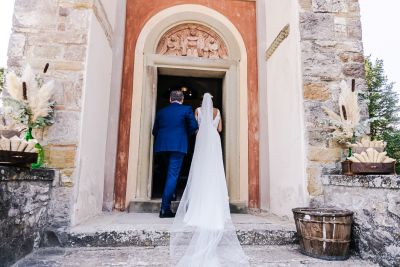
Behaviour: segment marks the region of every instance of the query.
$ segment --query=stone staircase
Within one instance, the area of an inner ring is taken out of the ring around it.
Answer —
[[[71,228],[61,228],[54,231],[46,231],[45,238],[42,248],[36,250],[15,264],[14,267],[52,267],[61,266],[65,267],[88,266],[148,266],[160,267],[173,266],[169,261],[169,228],[173,219],[160,219],[157,213],[106,213],[89,220],[82,224]],[[247,214],[232,214],[232,218],[237,230],[237,234],[245,252],[249,257],[251,266],[293,266],[328,267],[377,266],[369,262],[363,261],[355,256],[344,262],[325,261],[320,259],[308,257],[299,253],[294,223],[290,221],[286,221],[272,215],[258,216]]]
[[[50,231],[46,232],[44,246],[55,246],[60,245],[64,247],[115,247],[138,246],[142,247],[151,246],[167,246],[169,242],[169,228],[172,223],[172,219],[166,218],[161,220],[156,213],[106,213],[89,220],[83,224],[70,228],[61,228],[54,231]],[[236,228],[238,237],[242,245],[288,245],[297,243],[295,227],[293,222],[282,220],[274,216],[258,216],[247,214],[232,214],[232,218]]]

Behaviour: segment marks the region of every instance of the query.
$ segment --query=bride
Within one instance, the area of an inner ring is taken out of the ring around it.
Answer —
[[[195,148],[187,184],[181,200],[171,229],[170,250],[170,256],[175,265],[185,267],[244,266],[249,266],[248,258],[244,253],[238,240],[234,226],[232,222],[229,207],[229,200],[223,163],[220,137],[218,133],[222,129],[221,116],[219,110],[213,108],[212,96],[207,92],[203,97],[202,107],[196,110],[196,117],[200,126],[197,134]]]

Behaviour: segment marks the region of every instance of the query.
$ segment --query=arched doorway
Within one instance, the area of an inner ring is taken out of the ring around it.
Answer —
[[[248,199],[248,178],[247,87],[247,56],[245,46],[240,34],[233,25],[224,16],[213,10],[203,6],[193,5],[182,5],[166,9],[151,18],[142,29],[135,50],[135,59],[132,113],[128,171],[126,193],[126,204],[132,201],[148,201],[152,200],[153,176],[153,162],[151,129],[155,117],[157,97],[157,81],[158,75],[166,75],[222,79],[222,104],[225,134],[223,140],[225,151],[225,163],[228,186],[231,202],[240,207],[246,207]],[[174,39],[177,35],[184,36],[186,34],[194,38],[181,38],[183,42],[190,40],[184,51],[177,52],[173,43],[167,44],[167,42],[178,42]],[[206,49],[194,50],[190,43],[193,39],[203,43]]]

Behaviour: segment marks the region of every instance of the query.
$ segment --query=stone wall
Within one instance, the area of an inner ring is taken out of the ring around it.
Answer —
[[[10,38],[8,56],[8,68],[20,72],[26,64],[30,64],[37,73],[41,73],[46,63],[50,63],[50,67],[47,73],[41,76],[46,80],[53,79],[56,83],[56,92],[54,98],[56,102],[56,123],[44,131],[37,131],[33,133],[45,148],[46,166],[57,170],[56,180],[50,203],[51,223],[54,227],[62,226],[70,223],[74,203],[73,198],[74,186],[79,183],[81,158],[81,142],[82,135],[80,126],[83,122],[84,99],[87,91],[88,68],[88,52],[92,26],[95,22],[103,32],[106,45],[111,49],[113,23],[109,22],[107,14],[115,12],[114,8],[115,2],[108,0],[15,0],[15,4],[12,33]],[[112,62],[104,61],[102,66],[111,66]],[[103,84],[105,88],[109,90],[111,84]],[[103,118],[107,126],[108,118]],[[104,180],[104,176],[99,178]]]
[[[56,123],[46,131],[34,132],[34,136],[45,146],[46,166],[59,169],[59,178],[53,191],[51,207],[53,221],[57,225],[67,224],[70,213],[70,201],[74,180],[76,163],[75,159],[79,140],[79,132],[82,90],[84,77],[84,71],[88,33],[89,1],[81,1],[63,0],[59,1],[49,0],[16,0],[14,13],[12,34],[9,42],[8,67],[19,72],[28,63],[39,73],[48,61],[51,67],[43,79],[54,79],[56,83],[55,100],[57,104],[56,109]]]
[[[339,167],[338,163],[343,156],[343,150],[335,143],[328,139],[332,129],[321,124],[326,117],[321,107],[325,106],[339,113],[338,102],[340,80],[346,80],[350,87],[351,79],[355,79],[357,90],[365,90],[364,66],[360,12],[358,0],[299,0],[300,10],[300,25],[303,83],[303,88],[307,149],[307,163],[308,191],[313,202],[322,199],[323,188],[321,178],[323,174],[338,172]],[[367,116],[366,106],[362,104],[362,116]]]
[[[362,258],[374,261],[382,266],[398,266],[400,262],[400,176],[380,176],[376,175],[366,176],[353,176],[331,175],[323,178],[324,190],[324,199],[323,204],[326,206],[334,206],[347,209],[354,211],[354,225],[352,235],[355,248]]]
[[[0,267],[8,266],[20,258],[30,253],[34,247],[38,246],[40,242],[42,232],[48,220],[48,207],[50,196],[52,189],[52,183],[54,176],[54,171],[42,169],[38,170],[31,170],[27,168],[5,167],[0,165]]]

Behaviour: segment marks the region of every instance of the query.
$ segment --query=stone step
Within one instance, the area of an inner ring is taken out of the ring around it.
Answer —
[[[161,203],[161,199],[153,199],[151,200],[139,200],[131,201],[129,204],[128,208],[128,212],[137,213],[157,213],[160,211]],[[245,203],[230,203],[230,209],[231,213],[235,213],[246,214],[248,211],[246,206]],[[171,204],[171,209],[175,211],[179,205],[179,201],[172,201]]]
[[[123,247],[117,248],[113,247],[97,248],[41,248],[17,262],[13,267],[56,267],[61,266],[65,267],[88,266],[149,266],[160,267],[173,266],[169,261],[169,249],[165,246],[157,247]],[[249,258],[250,262],[250,266],[282,266],[297,267],[301,266],[318,267],[346,267],[361,266],[366,267],[379,266],[370,262],[362,260],[354,255],[345,261],[326,261],[319,259],[309,257],[299,253],[297,245],[286,245],[284,246],[243,246],[244,251]]]
[[[151,213],[108,213],[96,217],[80,225],[70,228],[61,228],[54,231],[47,231],[43,246],[53,246],[60,245],[66,247],[112,247],[135,246],[167,246],[169,243],[169,228],[172,223],[173,219],[168,218],[160,219],[157,214]],[[285,221],[273,216],[258,216],[247,214],[232,214],[232,218],[235,225],[238,237],[242,245],[284,245],[297,243],[297,237],[294,223],[290,221]]]

